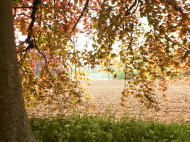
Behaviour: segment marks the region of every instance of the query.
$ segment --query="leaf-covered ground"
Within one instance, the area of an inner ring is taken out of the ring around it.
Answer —
[[[163,96],[163,92],[159,91],[160,90],[156,91],[156,96],[158,103],[160,107],[160,111],[156,112],[153,110],[147,110],[138,100],[138,99],[131,96],[127,99],[126,104],[127,108],[122,108],[120,104],[121,102],[121,93],[124,88],[125,81],[119,80],[112,81],[104,80],[94,80],[90,81],[81,81],[81,84],[84,88],[89,90],[89,97],[91,100],[86,101],[83,106],[75,107],[74,108],[74,113],[79,113],[83,114],[86,113],[92,115],[100,113],[104,114],[109,113],[114,115],[116,120],[117,119],[124,114],[143,119],[145,118],[149,118],[152,120],[163,122],[177,122],[182,121],[183,123],[190,122],[190,82],[179,81],[174,83],[170,83],[169,88],[165,93],[169,95],[164,98]],[[68,115],[72,114],[73,110],[70,109],[68,110],[61,106],[65,102],[60,103],[60,105],[50,104],[44,104],[39,102],[37,107],[30,107],[26,109],[30,117],[36,117],[40,118],[45,117],[53,117],[59,115],[59,114],[64,115]],[[158,86],[158,81],[154,83]],[[86,85],[90,83],[92,85]]]
[[[133,98],[133,96],[127,99],[127,103],[128,108],[126,112],[127,113],[129,113],[129,115],[144,118],[149,118],[163,122],[179,121],[188,122],[190,121],[190,82],[179,81],[174,83],[170,83],[169,88],[165,93],[169,94],[167,99],[163,97],[163,93],[159,91],[156,92],[156,96],[157,96],[160,108],[160,112],[155,112],[151,110],[147,110],[147,109],[143,107],[143,105],[138,102],[138,100]],[[89,113],[97,113],[102,112],[107,108],[112,109],[116,109],[116,111],[112,113],[114,114],[116,118],[120,116],[123,112],[122,108],[120,108],[121,96],[121,92],[124,87],[124,81],[110,81],[102,80],[104,81],[94,80],[90,81],[91,85],[84,88],[90,89],[89,90],[89,94],[94,95],[94,99],[90,101],[86,105],[87,111],[89,111]],[[87,82],[82,80],[82,84],[86,84]],[[158,82],[154,83],[158,85]],[[111,112],[110,110],[107,112]],[[166,100],[168,101],[163,101]]]

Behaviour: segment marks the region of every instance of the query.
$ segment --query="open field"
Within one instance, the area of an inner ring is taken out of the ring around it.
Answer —
[[[182,121],[186,123],[190,121],[190,82],[186,82],[180,81],[174,83],[170,83],[169,89],[165,92],[169,94],[168,97],[168,101],[164,101],[163,93],[160,91],[156,91],[156,97],[159,103],[160,111],[156,112],[153,110],[147,110],[137,99],[132,96],[128,98],[126,103],[127,109],[122,108],[120,104],[121,102],[121,92],[123,91],[125,82],[122,80],[111,80],[113,81],[105,80],[92,80],[90,81],[81,81],[81,85],[91,83],[90,87],[87,84],[84,88],[89,90],[89,95],[95,96],[93,100],[89,100],[83,104],[85,105],[79,107],[75,107],[74,110],[82,114],[90,114],[105,113],[113,114],[116,120],[117,119],[124,114],[128,114],[130,116],[139,118],[143,119],[146,118],[150,118],[151,120],[163,122],[177,122]],[[60,105],[59,106],[55,105],[45,105],[40,103],[36,108],[31,107],[27,107],[27,110],[29,117],[35,117],[39,118],[48,117],[54,117],[58,114],[65,115],[72,114],[72,109],[66,110]],[[154,84],[158,85],[158,82]]]
[[[137,99],[135,99],[132,97],[128,99],[129,104],[128,105],[128,109],[125,111],[130,114],[128,115],[139,117],[143,119],[144,118],[150,118],[157,121],[166,122],[172,122],[170,121],[176,122],[181,121],[186,122],[190,122],[190,86],[189,82],[188,82],[179,81],[174,83],[170,83],[169,89],[165,92],[169,94],[168,98],[170,99],[168,101],[164,101],[164,99],[162,95],[162,92],[156,92],[156,96],[158,99],[160,110],[159,112],[155,112],[152,110],[147,110],[147,109],[143,107],[143,105],[139,103]],[[102,112],[107,108],[114,109],[118,109],[114,112],[113,112],[116,118],[120,116],[123,112],[123,111],[119,104],[120,104],[121,100],[121,93],[124,88],[124,81],[120,80],[119,81],[97,80],[93,80],[91,81],[82,81],[81,84],[91,83],[91,85],[89,86],[84,87],[88,89],[89,89],[89,94],[94,95],[94,99],[90,101],[86,105],[86,107],[89,111],[89,113],[97,113]]]

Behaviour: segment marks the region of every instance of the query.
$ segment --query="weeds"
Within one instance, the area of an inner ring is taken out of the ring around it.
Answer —
[[[190,123],[184,124],[174,123],[166,124],[158,122],[150,121],[144,121],[126,116],[121,117],[120,119],[116,121],[113,115],[107,115],[102,114],[94,116],[83,115],[83,116],[77,114],[73,114],[73,115],[65,117],[65,116],[61,117],[61,116],[51,119],[41,119],[31,118],[30,121],[32,129],[36,138],[38,142],[140,142],[151,142],[155,141],[156,142],[190,142]]]

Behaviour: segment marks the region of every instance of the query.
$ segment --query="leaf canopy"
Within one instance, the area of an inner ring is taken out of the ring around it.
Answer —
[[[81,88],[79,79],[84,75],[81,71],[76,75],[74,79],[70,77],[75,65],[75,69],[89,65],[93,68],[97,65],[101,65],[103,69],[113,73],[115,78],[117,75],[111,67],[122,68],[125,74],[125,80],[129,80],[126,84],[125,89],[122,93],[122,105],[125,105],[126,96],[132,95],[136,98],[139,98],[143,104],[149,108],[153,108],[158,109],[157,102],[155,98],[154,80],[159,79],[161,90],[166,92],[167,86],[167,79],[178,77],[183,73],[187,74],[186,78],[189,78],[190,66],[189,26],[190,22],[189,3],[187,0],[154,0],[150,1],[146,0],[56,0],[13,0],[14,7],[13,12],[16,35],[16,39],[20,68],[23,84],[23,90],[25,99],[31,102],[34,98],[38,101],[45,101],[51,104],[55,104],[57,99],[61,100],[66,108],[71,105],[80,103],[85,92]],[[89,38],[89,40],[84,47],[77,47],[76,41],[81,35]],[[23,41],[18,40],[20,35],[25,36],[27,40]],[[91,50],[87,50],[89,46]],[[134,79],[132,82],[130,78]]]

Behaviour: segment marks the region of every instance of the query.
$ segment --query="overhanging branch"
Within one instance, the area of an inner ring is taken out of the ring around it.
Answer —
[[[22,51],[25,51],[26,53],[29,49],[34,48],[34,42],[32,38],[31,40],[32,35],[32,32],[34,24],[36,17],[35,16],[37,12],[37,8],[38,6],[41,2],[41,0],[34,0],[33,2],[33,6],[31,7],[14,7],[17,8],[32,8],[32,12],[30,16],[31,20],[32,19],[29,25],[27,38],[25,39],[25,43],[29,44],[28,45],[27,48]],[[23,52],[21,51],[16,52],[18,53]]]
[[[77,20],[77,21],[72,29],[70,33],[70,37],[72,33],[75,29],[78,23],[82,17],[84,13],[88,6],[89,2],[89,0],[86,0],[86,2],[82,12],[81,13],[78,19]]]
[[[127,17],[129,14],[129,13],[133,8],[134,7],[136,6],[137,2],[137,0],[135,0],[133,4],[129,7],[129,10],[128,8],[125,14]]]

